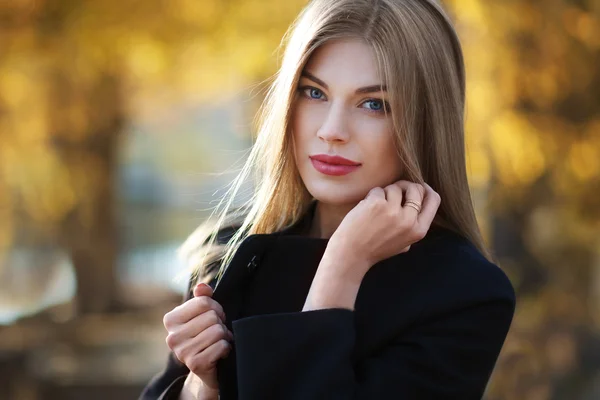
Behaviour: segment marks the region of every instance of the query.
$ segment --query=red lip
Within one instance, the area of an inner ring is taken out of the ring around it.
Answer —
[[[324,154],[317,154],[319,155],[309,156],[309,157],[314,160],[333,165],[358,166],[361,164],[339,156],[331,156]]]
[[[337,156],[331,156],[320,154],[321,155],[309,156],[314,167],[318,171],[326,175],[337,176],[342,176],[350,173],[359,168],[362,164]]]

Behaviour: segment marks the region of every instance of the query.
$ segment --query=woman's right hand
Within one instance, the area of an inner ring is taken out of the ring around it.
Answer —
[[[219,359],[224,358],[229,354],[231,347],[229,340],[233,340],[233,335],[224,324],[225,316],[223,309],[219,303],[212,299],[213,291],[211,287],[202,283],[194,287],[194,297],[173,309],[164,316],[163,322],[168,334],[165,340],[168,346],[179,360],[187,366],[189,370],[199,378],[204,386],[211,390],[218,390],[218,385],[216,369],[216,364]]]

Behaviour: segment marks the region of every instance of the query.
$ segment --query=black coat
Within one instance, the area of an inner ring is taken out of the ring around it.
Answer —
[[[515,307],[515,294],[509,279],[499,267],[487,261],[471,243],[458,235],[442,228],[432,227],[425,238],[412,246],[408,252],[386,259],[372,267],[363,279],[355,304],[355,310],[330,309],[301,312],[316,270],[328,241],[304,236],[311,215],[307,215],[299,224],[281,233],[250,236],[242,243],[212,297],[223,306],[227,319],[227,325],[234,333],[235,342],[230,355],[217,365],[221,400],[239,399],[243,400],[390,399],[430,400],[441,399],[481,399],[511,323]],[[177,399],[189,370],[171,354],[166,368],[147,385],[140,399]]]

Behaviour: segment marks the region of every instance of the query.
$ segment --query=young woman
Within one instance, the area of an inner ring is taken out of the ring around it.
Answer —
[[[230,208],[235,189],[220,207],[220,218],[205,234],[194,233],[186,245],[198,266],[184,302],[165,315],[166,341],[172,351],[168,366],[147,385],[141,399],[481,399],[515,313],[515,295],[509,279],[490,259],[480,235],[470,197],[465,167],[463,119],[465,90],[464,66],[459,40],[446,14],[435,0],[313,0],[293,25],[281,67],[265,102],[259,134],[247,163],[234,188],[254,172],[255,194],[247,206],[235,214]]]

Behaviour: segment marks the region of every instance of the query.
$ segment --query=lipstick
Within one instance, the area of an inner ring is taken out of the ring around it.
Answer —
[[[341,176],[349,174],[359,168],[361,164],[351,160],[338,156],[332,156],[324,154],[317,154],[319,155],[309,156],[309,157],[315,169],[320,172],[326,175],[337,176]]]

